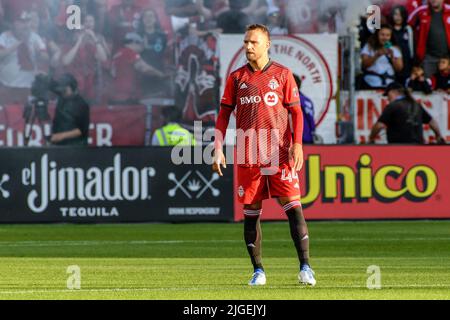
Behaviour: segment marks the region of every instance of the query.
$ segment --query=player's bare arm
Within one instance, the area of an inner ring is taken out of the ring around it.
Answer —
[[[223,152],[223,148],[224,140],[225,136],[232,110],[229,106],[221,106],[221,108],[217,120],[215,132],[214,151],[213,161],[212,168],[213,171],[219,174],[219,176],[223,176],[222,172],[221,167],[225,169],[226,167],[226,160]]]
[[[294,164],[293,169],[298,172],[299,171],[302,169],[304,160],[302,144],[298,143],[294,143],[291,148],[290,151],[290,159]]]
[[[293,169],[297,172],[302,169],[304,160],[302,144],[303,134],[303,114],[300,106],[292,108],[291,112],[294,131],[294,140],[292,145],[289,151],[289,160],[293,165]]]

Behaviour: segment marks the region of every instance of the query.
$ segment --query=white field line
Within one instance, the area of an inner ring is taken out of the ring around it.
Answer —
[[[61,240],[51,241],[53,240],[45,241],[0,241],[0,247],[35,247],[58,246],[82,246],[105,245],[157,245],[164,244],[162,245],[178,244],[223,243],[240,243],[244,240],[225,240],[150,240],[116,241],[104,240],[106,241],[93,240],[79,241]],[[330,242],[334,241],[337,242],[341,241],[352,242],[365,242],[363,241],[371,242],[378,241],[376,242],[397,241],[450,241],[450,237],[431,237],[429,238],[420,237],[416,238],[384,238],[378,239],[356,238],[317,238],[312,241],[317,242]],[[266,238],[265,243],[270,242],[292,242],[292,239],[275,239],[267,240]]]
[[[93,289],[81,289],[77,290],[61,289],[40,289],[0,291],[0,295],[5,294],[5,295],[18,294],[39,294],[64,293],[71,294],[80,293],[111,292],[109,293],[118,292],[140,292],[163,291],[218,291],[241,290],[248,288],[252,289],[245,285],[238,285],[234,286],[225,286],[203,287],[179,287],[143,288],[115,288]],[[410,289],[414,288],[419,289],[430,289],[435,288],[450,289],[450,284],[441,284],[427,285],[411,284],[409,285],[388,285],[384,286],[379,290],[369,290],[373,292],[381,292],[385,289]],[[350,285],[346,286],[342,285],[330,286],[322,286],[318,285],[314,288],[307,288],[312,290],[321,289],[365,289],[369,291],[366,286]],[[277,290],[282,289],[301,289],[306,287],[302,285],[292,285],[290,286],[266,286],[260,289],[273,289]]]

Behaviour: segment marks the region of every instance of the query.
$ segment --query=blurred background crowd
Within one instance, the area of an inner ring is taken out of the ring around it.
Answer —
[[[122,104],[133,104],[148,98],[168,98],[178,100],[177,85],[185,91],[181,99],[189,99],[189,91],[195,75],[199,76],[195,90],[202,84],[206,88],[219,88],[217,34],[242,34],[249,23],[265,23],[274,35],[321,33],[336,33],[342,36],[354,33],[357,39],[356,48],[359,58],[355,84],[357,90],[384,88],[395,80],[414,91],[429,93],[438,90],[449,93],[450,56],[450,8],[448,0],[378,0],[374,1],[332,0],[0,0],[0,105],[26,102],[35,76],[41,72],[56,77],[69,72],[77,79],[79,92],[91,105]],[[373,3],[381,8],[381,28],[375,30],[368,28],[366,8]],[[202,62],[200,66],[190,62],[182,53],[183,47],[196,42],[201,50]],[[81,10],[81,30],[70,30],[67,26],[69,15],[66,10],[71,5],[77,5]],[[219,89],[203,97],[218,102]],[[195,120],[195,116],[185,111],[184,120]],[[180,72],[180,64],[190,67],[188,71]],[[214,115],[200,120],[214,122]],[[200,74],[198,68],[202,68],[206,73]]]

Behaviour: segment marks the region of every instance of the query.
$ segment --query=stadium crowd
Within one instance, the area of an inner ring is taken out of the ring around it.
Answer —
[[[407,0],[403,1],[388,1],[383,9],[382,24],[380,29],[372,29],[367,26],[367,17],[362,17],[359,26],[359,38],[361,45],[362,74],[358,82],[358,89],[375,89],[384,88],[391,83],[396,82],[400,83],[413,91],[419,91],[428,94],[435,90],[450,92],[450,4],[446,4],[444,0],[432,0],[424,1]]]
[[[200,98],[192,97],[199,92],[198,84],[190,85],[193,76],[211,91],[217,90],[218,78],[217,35],[221,33],[244,33],[247,25],[253,23],[265,23],[273,35],[304,33],[337,33],[342,36],[357,29],[362,71],[357,75],[356,90],[383,89],[392,83],[399,83],[413,91],[420,91],[428,94],[434,91],[450,92],[450,0],[376,0],[366,3],[380,5],[382,14],[380,29],[371,29],[367,24],[366,4],[360,6],[355,17],[348,13],[355,5],[349,0],[102,0],[0,0],[0,100],[2,105],[26,103],[36,74],[48,74],[55,78],[68,74],[73,75],[78,83],[78,91],[91,106],[108,104],[129,105],[150,98],[172,98],[178,108],[184,108],[182,117],[187,122],[198,120],[210,123],[214,121],[214,116],[204,110],[205,117],[199,119],[185,101],[204,100],[206,108],[216,109],[210,101],[217,100],[218,92],[207,92]],[[205,61],[197,66],[179,51],[184,43],[195,44],[195,37],[203,37],[201,50]],[[81,29],[70,30],[66,25],[71,13],[66,10],[71,5],[77,5],[81,10]],[[175,86],[180,84],[184,89],[181,103],[177,96]],[[207,74],[195,75],[199,68],[206,70]],[[181,61],[189,71],[177,68]]]
[[[79,92],[92,104],[117,103],[132,103],[146,97],[171,96],[176,70],[176,45],[179,36],[183,34],[203,35],[209,33],[243,33],[248,23],[266,23],[273,34],[336,32],[341,34],[347,32],[344,21],[345,11],[349,5],[348,1],[306,0],[87,0],[0,0],[0,98],[3,104],[25,101],[34,78],[37,73],[49,73],[55,76],[67,73],[73,74],[78,82]],[[412,89],[428,93],[434,90],[449,91],[450,57],[450,5],[448,0],[380,0],[372,2],[381,6],[383,15],[382,28],[373,32],[367,28],[366,17],[361,17],[359,32],[361,47],[362,74],[358,82],[358,89],[382,88],[396,80]],[[65,9],[73,3],[81,8],[82,30],[69,30],[66,25],[69,16]]]

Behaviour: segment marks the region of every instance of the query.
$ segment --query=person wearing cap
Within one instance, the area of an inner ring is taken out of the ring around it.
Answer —
[[[143,38],[138,34],[133,32],[126,35],[124,41],[124,46],[113,57],[111,73],[113,78],[112,87],[109,91],[110,95],[109,99],[112,104],[123,104],[136,103],[141,99],[141,95],[139,79],[140,74],[156,77],[162,79],[166,77],[165,74],[145,62],[140,55],[144,48]]]
[[[413,98],[408,90],[401,84],[397,82],[393,82],[385,88],[384,96],[387,96],[390,103],[386,106],[378,120],[373,127],[369,136],[369,143],[374,143],[379,132],[384,129],[386,130],[388,143],[419,144],[424,144],[423,131],[423,124],[428,124],[436,136],[436,141],[440,144],[445,144],[445,140],[441,134],[437,123],[425,109]]]
[[[72,74],[63,74],[56,82],[53,91],[58,94],[58,99],[52,127],[52,135],[50,141],[54,145],[88,146],[88,144],[90,117],[89,105],[78,92],[78,86],[77,81]]]

